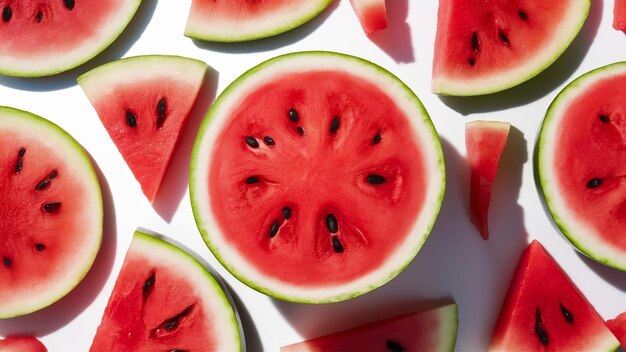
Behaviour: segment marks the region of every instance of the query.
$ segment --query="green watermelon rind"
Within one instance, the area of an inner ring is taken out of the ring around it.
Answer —
[[[426,109],[418,97],[407,85],[391,72],[376,64],[358,57],[336,52],[326,51],[306,51],[284,54],[270,59],[250,69],[233,81],[220,95],[215,101],[201,124],[192,150],[189,181],[190,199],[196,224],[204,241],[219,262],[234,276],[240,281],[250,287],[269,296],[290,302],[311,304],[330,303],[348,300],[365,294],[383,285],[393,279],[408,266],[418,253],[429,236],[434,226],[444,198],[446,181],[445,162],[439,136]],[[238,271],[236,267],[223,257],[217,247],[211,241],[209,231],[203,226],[203,216],[199,211],[200,207],[196,189],[197,163],[203,138],[209,128],[214,117],[231,93],[252,76],[266,67],[281,61],[300,56],[300,55],[321,56],[340,56],[386,77],[400,86],[406,95],[418,108],[421,113],[421,126],[427,130],[435,147],[437,166],[441,183],[441,189],[435,203],[431,205],[434,210],[432,218],[423,229],[421,239],[414,247],[412,252],[401,265],[383,277],[379,278],[376,282],[352,292],[318,299],[312,299],[287,296],[263,286],[262,282],[255,282]]]
[[[579,252],[596,261],[605,265],[619,270],[626,271],[626,256],[617,254],[613,258],[597,250],[593,244],[589,244],[585,233],[578,233],[578,228],[574,215],[570,219],[564,211],[557,206],[555,198],[561,197],[555,190],[557,186],[551,184],[549,171],[550,167],[547,163],[547,156],[553,147],[553,141],[548,136],[550,130],[558,128],[555,124],[555,111],[568,103],[571,99],[576,97],[577,93],[603,74],[609,74],[613,71],[626,72],[626,62],[618,62],[591,70],[577,78],[566,86],[553,101],[548,108],[538,136],[534,161],[536,182],[552,219],[562,233],[575,247]]]
[[[246,33],[241,35],[230,35],[222,36],[194,30],[189,28],[189,22],[183,34],[187,37],[194,39],[212,42],[230,43],[251,41],[271,37],[284,33],[301,26],[316,17],[328,7],[334,0],[315,0],[319,2],[319,6],[313,11],[302,16],[293,19],[293,21],[281,25],[250,33]]]
[[[440,351],[445,351],[454,352],[458,336],[458,307],[456,303],[454,303],[438,308],[440,311],[440,318],[442,318],[439,340],[442,344],[435,350]],[[447,311],[451,310],[451,312]]]
[[[102,194],[98,177],[89,157],[81,145],[66,131],[51,121],[33,113],[15,108],[4,106],[0,106],[0,116],[4,113],[26,120],[41,129],[49,131],[55,138],[66,143],[60,147],[71,151],[80,157],[80,161],[83,162],[82,169],[86,178],[92,183],[98,205],[99,210],[98,214],[91,214],[98,217],[96,226],[100,229],[100,233],[93,235],[97,237],[97,245],[95,245],[92,252],[85,256],[86,260],[84,269],[76,276],[74,281],[68,283],[67,287],[58,294],[48,298],[41,298],[40,303],[32,306],[22,306],[21,309],[5,312],[0,312],[0,319],[11,318],[29,314],[49,306],[66,296],[70,292],[80,283],[90,270],[96,258],[101,246],[103,236],[104,214],[104,208]]]

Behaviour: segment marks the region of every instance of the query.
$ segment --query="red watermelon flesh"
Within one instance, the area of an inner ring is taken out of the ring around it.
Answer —
[[[613,27],[619,30],[626,31],[626,0],[614,0],[613,19]]]
[[[492,188],[497,172],[500,158],[507,141],[510,127],[510,123],[494,121],[475,121],[466,124],[466,140],[467,156],[471,171],[470,190],[470,219],[485,240],[489,239],[488,218],[488,212]]]
[[[494,351],[609,351],[618,348],[619,344],[600,316],[539,242],[535,240],[531,243],[523,254],[518,264],[495,327],[489,350]]]
[[[391,318],[361,326],[348,330],[281,347],[280,352],[333,352],[354,351],[367,352],[390,351],[453,351],[455,346],[457,334],[457,308],[454,303],[446,306]]]
[[[349,0],[366,34],[371,34],[379,30],[387,28],[387,16],[385,0]]]
[[[11,336],[0,340],[0,351],[5,352],[48,352],[47,348],[37,338],[30,336]]]
[[[78,78],[78,82],[94,107],[111,138],[116,145],[138,181],[145,195],[151,202],[155,200],[203,83],[207,65],[200,61],[181,57],[153,55],[128,58],[108,63],[89,72]]]
[[[227,297],[211,274],[198,262],[180,249],[156,237],[140,232],[136,232],[106,307],[101,323],[98,328],[90,349],[91,352],[132,351],[238,351],[242,350],[237,319]]]
[[[619,314],[615,319],[607,320],[607,324],[609,328],[617,338],[620,342],[623,348],[626,348],[626,312]]]

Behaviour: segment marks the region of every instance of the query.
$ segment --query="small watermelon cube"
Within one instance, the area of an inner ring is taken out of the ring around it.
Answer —
[[[609,328],[621,343],[622,347],[626,349],[626,312],[623,312],[614,319],[608,320],[607,324]]]
[[[618,30],[626,31],[626,0],[615,0],[614,4],[613,15],[614,15],[613,20],[613,27]]]
[[[385,0],[349,0],[360,22],[363,29],[367,35],[369,35],[377,31],[387,28],[387,16]]]

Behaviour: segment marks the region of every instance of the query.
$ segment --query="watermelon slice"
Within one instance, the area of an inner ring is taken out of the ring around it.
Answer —
[[[426,239],[436,219],[444,193],[445,175],[440,141],[427,112],[412,91],[388,71],[365,60],[332,52],[304,52],[280,56],[254,67],[230,85],[212,106],[201,126],[192,155],[190,178],[191,201],[197,225],[206,243],[223,265],[241,281],[265,294],[290,301],[316,303],[345,300],[370,291],[393,278],[413,259]]]
[[[620,342],[623,348],[626,348],[626,312],[623,312],[615,318],[607,321],[607,325]]]
[[[500,157],[507,141],[510,127],[510,123],[506,122],[492,121],[474,121],[466,124],[466,140],[467,156],[471,171],[470,192],[470,219],[485,240],[489,239],[488,218],[488,212],[492,188],[497,172]]]
[[[309,21],[323,11],[334,0],[309,0],[305,1],[277,0],[252,1],[247,0],[193,0],[184,34],[191,38],[217,42],[237,42],[253,40],[273,36],[295,28]]]
[[[537,176],[546,202],[552,217],[562,232],[581,252],[602,263],[626,271],[626,61],[594,70],[573,81],[556,97],[547,112],[538,139],[536,163]]]
[[[103,203],[98,179],[89,158],[78,143],[61,128],[49,121],[27,112],[7,107],[0,107],[0,237],[0,319],[24,315],[48,306],[64,296],[78,284],[90,269],[100,248],[103,228]]]
[[[456,304],[451,304],[442,307],[395,317],[372,323],[344,331],[281,347],[280,352],[310,352],[373,351],[453,351],[456,343],[458,321]]]
[[[613,27],[618,30],[626,31],[626,0],[614,0],[613,19]]]
[[[360,22],[363,29],[367,35],[369,35],[377,31],[387,28],[387,16],[385,0],[349,0]]]
[[[432,92],[439,94],[466,96],[494,93],[517,85],[537,75],[554,62],[567,48],[582,28],[590,9],[591,0],[556,0],[550,1],[538,0],[512,1],[490,0],[440,0],[439,5],[437,35],[435,41],[432,80]]]
[[[47,348],[36,338],[31,336],[11,336],[0,340],[0,351],[5,352],[48,352]]]
[[[71,0],[43,1],[8,0],[0,2],[2,17],[0,21],[0,74],[15,76],[44,76],[59,73],[75,67],[87,61],[108,47],[121,33],[133,17],[139,6],[141,0],[114,0],[80,1]]]
[[[538,241],[534,240],[528,247],[520,259],[495,326],[489,350],[494,351],[612,351],[618,348],[619,344],[603,320]]]
[[[98,114],[104,126],[140,184],[145,195],[151,202],[155,200],[198,95],[202,86],[207,66],[204,62],[177,56],[150,55],[128,58],[115,61],[96,68],[79,77],[78,82]]]
[[[226,351],[235,352],[243,349],[237,316],[230,303],[229,298],[218,282],[203,265],[187,253],[162,239],[137,230],[134,236],[90,349],[91,352],[131,351]]]

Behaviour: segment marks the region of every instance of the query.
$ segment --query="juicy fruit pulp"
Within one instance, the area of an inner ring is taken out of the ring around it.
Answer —
[[[116,39],[131,19],[139,6],[141,0],[110,0],[88,1],[62,0],[46,1],[2,0],[0,4],[1,17],[0,22],[0,74],[20,76],[42,76],[63,72],[88,60],[103,50]]]
[[[322,351],[326,352],[357,351],[393,351],[454,351],[456,341],[458,320],[457,315],[457,307],[454,303],[450,305],[391,318],[358,327],[348,330],[281,347],[280,352],[307,352]]]
[[[478,0],[439,0],[438,24],[433,65],[432,89],[434,93],[454,95],[478,95],[497,92],[524,82],[541,72],[555,61],[565,50],[580,30],[589,12],[590,0],[530,0],[526,1]]]
[[[607,325],[620,342],[621,346],[626,349],[626,312],[619,314],[615,319],[607,320]]]
[[[371,34],[379,30],[387,28],[386,0],[349,0],[366,34]]]
[[[48,352],[47,348],[36,338],[31,336],[11,336],[0,340],[0,351],[5,352]]]
[[[99,67],[79,77],[78,81],[97,112],[104,126],[140,184],[145,195],[151,202],[155,200],[203,83],[207,65],[202,61],[176,56],[151,55],[128,58],[112,62]]]
[[[626,0],[614,0],[613,19],[613,27],[618,30],[626,31]]]
[[[537,150],[538,176],[550,213],[561,230],[580,251],[598,261],[622,270],[626,270],[626,83],[626,63],[618,63],[594,70],[573,81],[555,99],[548,111],[542,126]]]
[[[490,347],[490,351],[604,351],[615,350],[619,344],[599,315],[538,241],[533,241],[522,255],[509,288],[494,330]]]
[[[206,242],[222,263],[241,280],[260,291],[283,299],[319,303],[350,298],[379,286],[397,274],[416,254],[427,235],[437,214],[443,191],[443,175],[440,145],[429,118],[419,101],[407,87],[381,68],[359,59],[335,53],[311,52],[293,54],[273,59],[251,70],[227,89],[214,105],[202,127],[194,148],[190,186],[195,218]]]
[[[64,296],[79,283],[91,266],[99,249],[102,237],[103,205],[97,177],[89,159],[77,142],[58,126],[38,116],[14,108],[0,107],[0,140],[3,144],[0,153],[0,273],[0,319],[29,313],[47,306]]]
[[[466,124],[466,140],[467,156],[471,171],[470,190],[470,219],[485,240],[489,239],[488,218],[488,212],[492,188],[497,172],[500,157],[507,141],[510,127],[510,123],[494,121],[475,121]]]
[[[90,351],[95,352],[126,351],[241,351],[242,347],[237,318],[226,295],[216,280],[203,265],[181,249],[159,238],[137,231],[134,236],[104,313],[103,318],[94,338]]]

